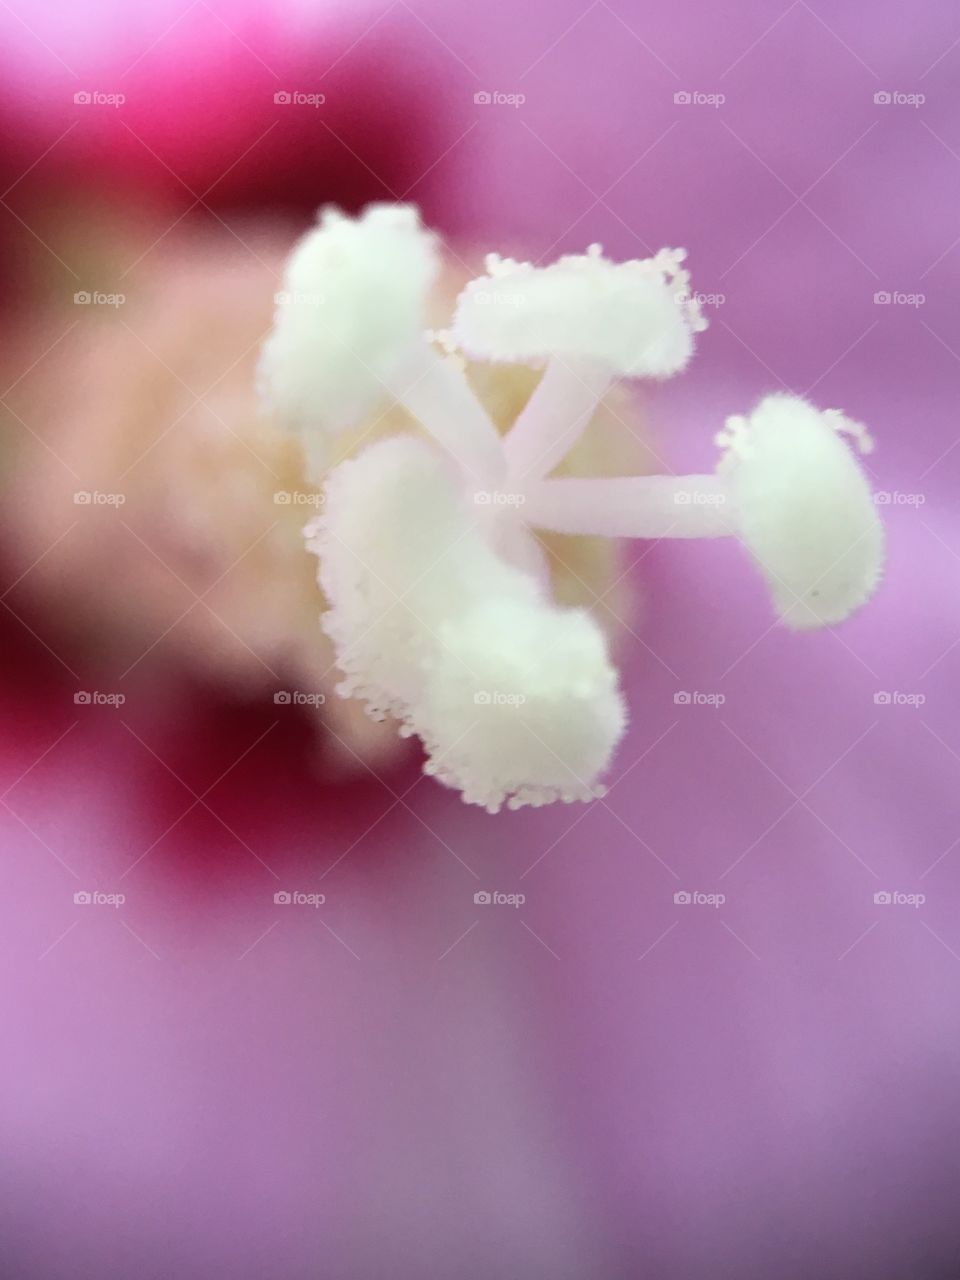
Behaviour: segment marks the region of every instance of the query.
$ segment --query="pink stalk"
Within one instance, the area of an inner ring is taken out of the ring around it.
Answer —
[[[529,401],[505,438],[503,447],[507,460],[508,472],[518,483],[529,484],[548,474],[570,450],[583,432],[614,376],[609,367],[590,361],[553,357]]]
[[[562,533],[630,538],[695,538],[729,536],[736,533],[736,519],[724,479],[713,474],[678,476],[658,475],[603,479],[564,478],[541,480],[527,487],[523,515],[529,525]]]
[[[470,390],[461,372],[449,358],[442,357],[425,345],[391,380],[389,388],[393,395],[459,465],[468,484],[493,489],[503,483],[505,472],[504,452],[500,437],[482,406]]]

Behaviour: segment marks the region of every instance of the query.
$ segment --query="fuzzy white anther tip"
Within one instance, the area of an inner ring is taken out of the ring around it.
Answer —
[[[822,412],[792,395],[772,395],[763,400],[749,417],[731,416],[718,439],[724,450],[718,469],[727,479],[736,506],[739,535],[762,571],[781,619],[793,629],[808,629],[840,623],[870,598],[881,578],[884,547],[883,532],[869,484],[844,436],[852,440],[861,451],[870,451],[866,429],[835,411]]]
[[[664,378],[684,368],[693,351],[692,335],[705,326],[696,297],[689,292],[689,275],[681,266],[683,251],[662,249],[656,258],[615,263],[603,257],[600,245],[592,244],[585,254],[566,256],[545,268],[487,255],[487,274],[470,282],[458,298],[452,331],[458,344],[470,358],[534,364],[547,358],[584,359],[609,368],[613,376]]]
[[[329,205],[321,211],[317,225],[302,237],[289,258],[271,332],[262,351],[258,379],[261,397],[284,425],[313,438],[353,425],[388,393],[387,383],[421,340],[428,294],[440,267],[435,236],[422,228],[415,205],[372,204],[356,219]]]

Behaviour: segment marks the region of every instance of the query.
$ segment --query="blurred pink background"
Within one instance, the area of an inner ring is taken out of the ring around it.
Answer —
[[[768,390],[786,387],[868,423],[879,444],[868,465],[886,504],[890,567],[876,601],[836,632],[795,636],[773,627],[764,591],[736,546],[676,543],[630,548],[647,613],[621,656],[633,720],[603,803],[488,818],[408,767],[324,787],[308,768],[310,730],[298,712],[169,675],[161,644],[140,666],[123,707],[75,705],[76,689],[115,689],[118,673],[78,651],[56,606],[31,589],[32,564],[5,553],[0,969],[6,1051],[0,1073],[0,1249],[5,1277],[431,1277],[944,1277],[957,1274],[960,931],[958,476],[960,21],[955,5],[747,0],[731,11],[701,0],[275,5],[196,3],[5,7],[1,235],[9,383],[42,385],[56,331],[35,339],[36,314],[80,289],[72,257],[97,216],[199,227],[234,240],[256,221],[298,229],[323,200],[415,199],[452,243],[548,256],[598,240],[617,257],[683,243],[711,322],[690,371],[650,400],[656,448],[666,470],[711,466],[713,431]],[[122,908],[74,906],[74,892],[125,893]],[[325,894],[323,907],[273,905],[278,890]],[[525,894],[521,908],[475,906],[474,892]],[[125,94],[122,107],[73,103],[80,91]],[[325,94],[322,107],[273,102],[279,91]],[[721,907],[674,903],[676,892],[724,895]],[[875,904],[874,894],[923,895],[922,905]],[[721,706],[677,702],[677,693],[723,695]],[[525,98],[519,106],[473,100],[493,91]],[[4,434],[45,428],[5,415]],[[70,521],[51,511],[51,544]]]

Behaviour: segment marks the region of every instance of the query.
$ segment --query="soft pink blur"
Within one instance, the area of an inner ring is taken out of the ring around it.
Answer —
[[[877,490],[888,492],[889,572],[875,603],[836,633],[793,636],[772,626],[764,591],[735,545],[638,545],[635,571],[649,597],[646,625],[622,655],[634,720],[603,804],[487,818],[412,771],[322,790],[305,767],[308,730],[289,707],[271,715],[206,688],[151,689],[148,672],[124,708],[74,706],[76,688],[112,688],[111,673],[78,666],[67,637],[30,595],[30,564],[11,564],[5,718],[3,907],[3,1244],[8,1275],[619,1277],[945,1276],[956,1255],[958,1019],[958,531],[955,517],[960,148],[954,6],[746,1],[731,12],[701,0],[468,6],[407,1],[330,14],[332,36],[289,11],[270,11],[302,67],[329,38],[345,80],[332,110],[374,121],[353,175],[299,188],[294,200],[420,194],[446,234],[538,257],[598,240],[618,256],[685,243],[698,289],[722,296],[691,371],[656,396],[657,450],[669,469],[708,467],[721,418],[782,385],[869,422],[879,447],[870,462]],[[169,164],[208,186],[236,156],[238,135],[219,131],[214,163],[207,124],[157,99],[141,120]],[[282,209],[298,117],[284,116],[223,217]],[[50,64],[57,23],[35,43],[20,29],[11,109],[87,83]],[[164,37],[177,12],[148,12],[122,53],[155,40],[172,78],[191,65],[212,10],[204,2]],[[108,176],[145,190],[122,126],[100,120],[89,140]],[[28,222],[58,181],[57,145],[5,199]],[[264,93],[276,83],[235,52],[204,65],[205,93],[223,83]],[[32,111],[10,150],[11,183],[59,132]],[[88,44],[59,55],[92,77],[118,57],[109,17]],[[383,75],[417,88],[416,112],[376,102]],[[247,43],[269,63],[278,43],[251,8]],[[3,233],[19,255],[46,255],[11,213]],[[526,894],[522,909],[474,906],[478,888]],[[73,906],[76,890],[126,893],[123,908]],[[323,907],[273,905],[278,889],[325,893]],[[727,895],[722,908],[674,905],[680,889]],[[525,94],[523,106],[473,105],[477,90]],[[922,907],[874,905],[876,891],[925,894]],[[723,693],[722,707],[676,704],[678,691]],[[726,95],[721,107],[674,103],[679,91]],[[921,107],[873,101],[893,90],[926,95]],[[925,295],[921,306],[873,301],[882,291]],[[70,135],[62,175],[89,160]],[[149,180],[154,202],[173,199],[162,174]],[[307,137],[340,148],[312,122]]]

